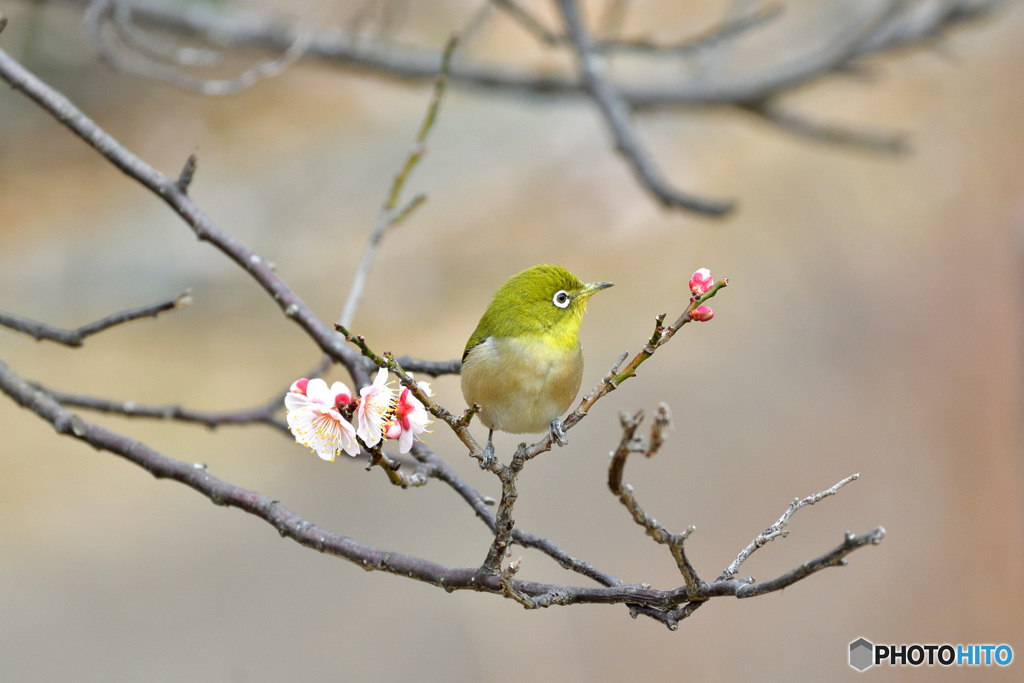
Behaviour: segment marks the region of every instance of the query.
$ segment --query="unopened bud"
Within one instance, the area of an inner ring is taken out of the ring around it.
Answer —
[[[307,387],[310,380],[305,378],[301,378],[292,383],[290,388],[290,392],[299,394],[306,395]]]
[[[709,270],[705,268],[700,268],[692,275],[689,283],[690,289],[694,296],[700,296],[704,294],[713,286],[714,282]]]
[[[702,322],[710,321],[714,316],[714,311],[709,307],[705,305],[701,305],[690,311],[690,318],[695,321]]]

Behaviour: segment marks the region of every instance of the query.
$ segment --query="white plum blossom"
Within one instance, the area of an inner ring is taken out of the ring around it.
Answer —
[[[352,456],[359,455],[360,447],[373,448],[384,439],[397,439],[400,453],[410,452],[414,441],[433,423],[424,404],[407,388],[397,393],[387,385],[388,373],[387,368],[380,368],[371,384],[361,389],[357,397],[340,381],[328,386],[323,379],[299,379],[294,382],[285,397],[288,425],[297,442],[307,446],[325,460],[333,461],[342,450]],[[415,383],[425,397],[433,393],[428,383],[423,381]]]
[[[342,382],[335,382],[329,387],[323,379],[307,380],[303,378],[294,382],[285,397],[288,425],[297,442],[309,447],[323,460],[333,461],[341,450],[352,456],[357,456],[360,450],[356,437],[356,428],[340,413],[340,408],[353,402],[351,392]]]
[[[367,447],[373,447],[382,439],[384,428],[392,413],[394,400],[394,391],[387,386],[388,371],[384,368],[380,368],[372,384],[361,389],[355,414],[357,423],[356,433]]]

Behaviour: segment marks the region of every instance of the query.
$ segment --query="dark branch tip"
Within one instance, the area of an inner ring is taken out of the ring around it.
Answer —
[[[186,193],[195,173],[197,166],[197,156],[194,151],[187,159],[182,169],[176,182],[176,185],[181,192]]]

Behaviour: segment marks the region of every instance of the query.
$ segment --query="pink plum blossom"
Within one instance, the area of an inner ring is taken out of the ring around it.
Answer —
[[[412,394],[408,388],[404,388],[395,404],[393,417],[387,426],[386,435],[387,439],[399,439],[399,451],[403,454],[409,452],[416,437],[427,429],[432,422],[424,405]],[[426,392],[430,396],[429,386],[421,382],[419,387],[424,388]]]
[[[694,272],[689,283],[690,289],[693,295],[698,297],[703,295],[713,286],[714,282],[709,270],[705,268],[701,268]]]
[[[690,318],[695,321],[703,322],[710,321],[714,316],[714,310],[705,305],[700,305],[690,312]]]

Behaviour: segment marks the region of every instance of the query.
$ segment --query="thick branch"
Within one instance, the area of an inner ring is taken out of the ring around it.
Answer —
[[[516,485],[516,480],[527,460],[518,451],[508,466],[496,464],[496,473],[499,478],[502,488],[502,493],[495,519],[495,536],[481,567],[482,572],[495,574],[500,572],[502,562],[513,537],[514,520],[512,516],[513,507],[518,496]]]

